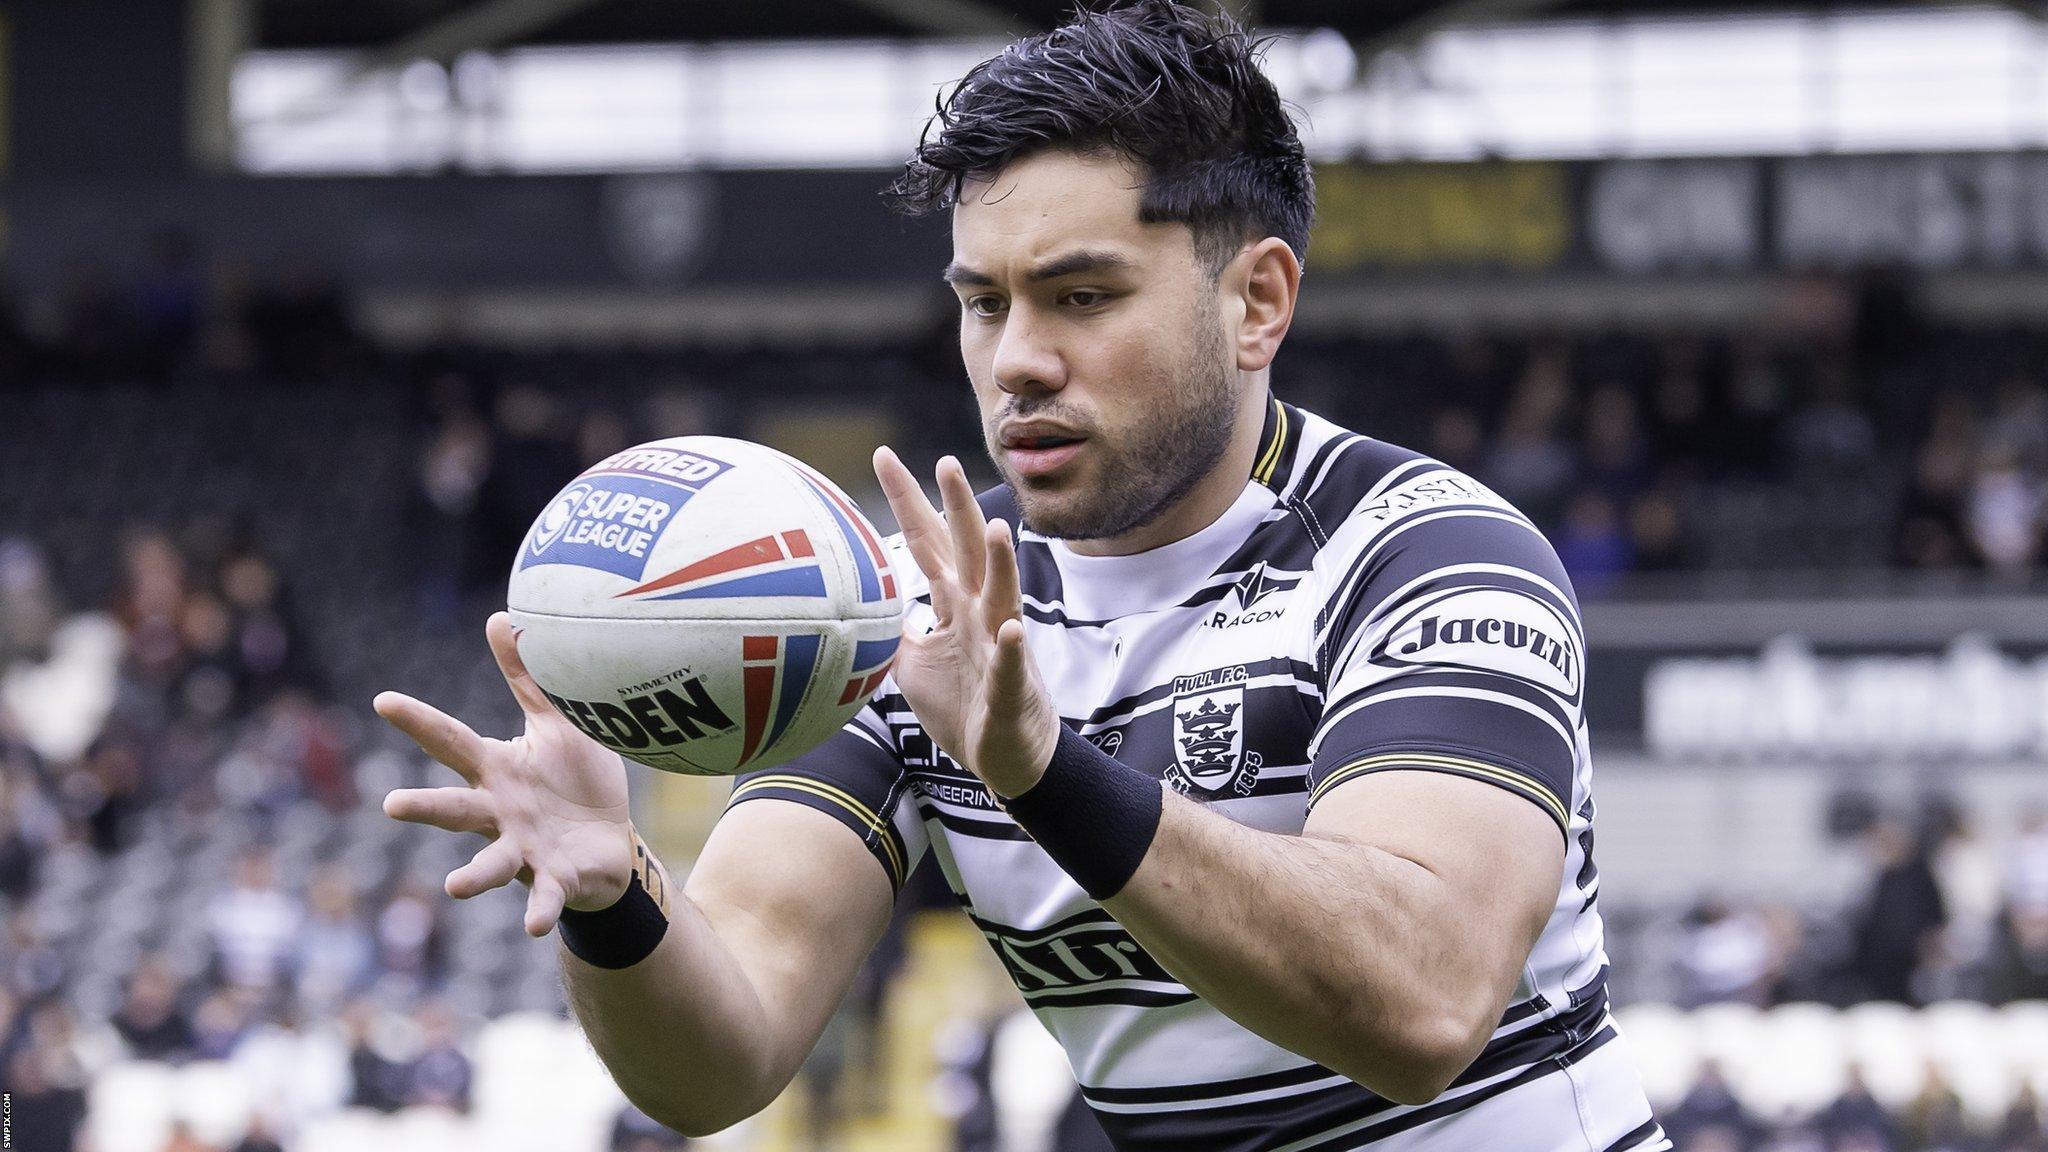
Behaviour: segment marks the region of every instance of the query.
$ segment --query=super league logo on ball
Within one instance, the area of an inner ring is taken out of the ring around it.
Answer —
[[[576,509],[591,491],[592,486],[586,483],[577,483],[560,493],[543,513],[536,524],[531,550],[536,555],[543,552],[558,539],[569,523]]]

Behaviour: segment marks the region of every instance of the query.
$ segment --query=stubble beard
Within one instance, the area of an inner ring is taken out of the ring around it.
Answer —
[[[1235,428],[1238,391],[1234,373],[1224,363],[1225,345],[1213,304],[1195,325],[1200,335],[1181,362],[1170,370],[1180,385],[1163,393],[1180,399],[1176,405],[1136,425],[1127,437],[1113,441],[1091,432],[1090,449],[1096,453],[1096,472],[1088,490],[1056,495],[1036,492],[1011,471],[994,435],[995,420],[987,422],[985,432],[991,457],[1017,498],[1020,519],[1030,531],[1049,538],[1091,540],[1118,537],[1151,523],[1188,495],[1225,458]],[[1038,402],[1024,400],[1014,405],[1005,416],[1060,415],[1057,396]]]

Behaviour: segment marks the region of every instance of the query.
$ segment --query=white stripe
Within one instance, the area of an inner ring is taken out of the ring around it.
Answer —
[[[1334,1075],[1293,1086],[1210,1097],[1189,1098],[1170,1101],[1139,1103],[1103,1103],[1092,1100],[1088,1101],[1090,1108],[1097,1111],[1125,1114],[1173,1112],[1275,1100],[1340,1086],[1353,1082],[1341,1075]]]

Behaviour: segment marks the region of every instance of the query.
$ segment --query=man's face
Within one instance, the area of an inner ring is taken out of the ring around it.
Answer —
[[[962,303],[961,350],[978,402],[988,453],[1017,495],[1024,524],[1045,536],[1089,540],[1118,537],[1151,521],[1187,494],[1221,459],[1230,443],[1241,385],[1223,328],[1216,280],[1195,252],[1188,226],[1139,222],[1139,174],[1118,158],[1051,151],[1020,158],[987,181],[967,181],[953,215],[954,262],[946,273]]]

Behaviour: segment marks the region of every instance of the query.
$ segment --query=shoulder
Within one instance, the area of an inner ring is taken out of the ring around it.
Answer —
[[[1420,452],[1323,423],[1317,467],[1304,469],[1288,499],[1306,505],[1326,538],[1316,557],[1317,570],[1352,575],[1361,563],[1384,567],[1394,562],[1489,563],[1529,569],[1562,583],[1564,572],[1548,539],[1518,508],[1469,474]]]

